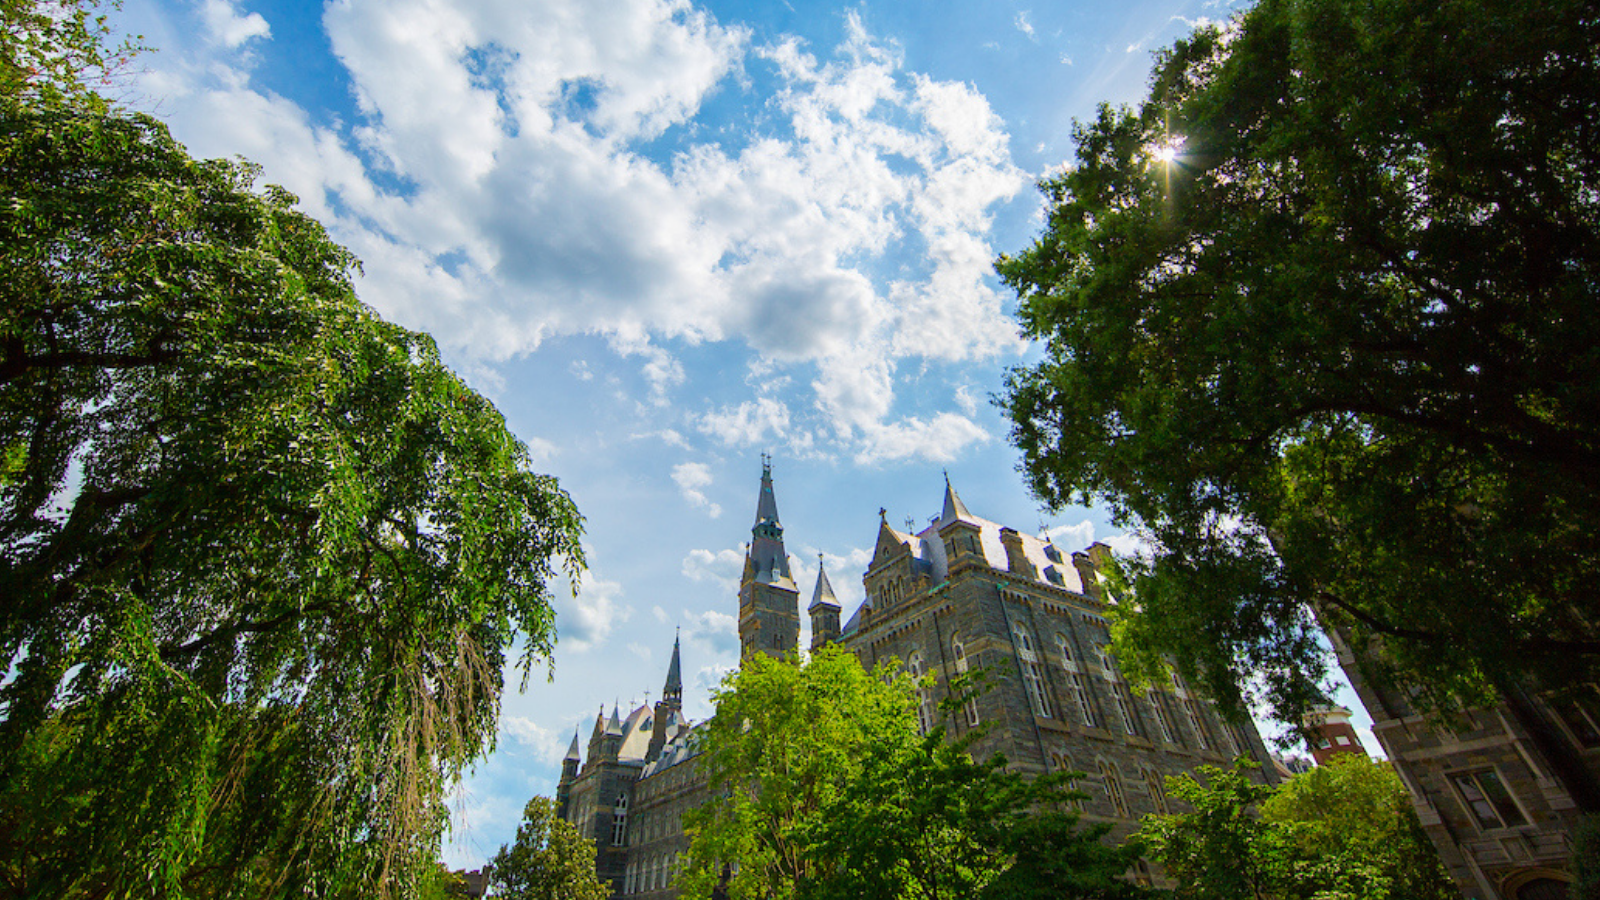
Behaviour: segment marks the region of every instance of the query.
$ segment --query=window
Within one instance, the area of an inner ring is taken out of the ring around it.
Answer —
[[[1164,777],[1155,769],[1147,768],[1144,772],[1147,790],[1153,807],[1156,812],[1164,815],[1170,812],[1164,789]]]
[[[1099,764],[1101,777],[1111,805],[1117,816],[1123,818],[1128,818],[1128,809],[1122,783],[1113,765],[1102,760]]]
[[[1121,723],[1126,735],[1138,735],[1131,696],[1127,685],[1119,682],[1112,685],[1112,691]]]
[[[957,637],[952,637],[952,647],[955,670],[959,674],[963,675],[968,672],[969,663],[963,642]],[[979,725],[979,717],[976,698],[974,695],[968,699],[964,706],[967,724],[970,728]]]
[[[1480,828],[1485,830],[1517,826],[1527,821],[1494,769],[1482,769],[1453,774],[1449,776]]]
[[[1242,739],[1242,735],[1232,723],[1223,722],[1223,736],[1228,746],[1230,757],[1236,758],[1244,754],[1247,742]]]
[[[1591,696],[1585,695],[1562,701],[1558,701],[1551,704],[1558,717],[1579,745],[1585,748],[1600,747],[1600,711],[1596,710]]]
[[[1072,699],[1073,705],[1077,707],[1079,719],[1085,727],[1097,727],[1093,715],[1089,693],[1074,657],[1069,639],[1063,634],[1057,633],[1054,638],[1062,661],[1067,690]]]
[[[930,691],[921,684],[924,674],[924,666],[921,652],[913,652],[905,668],[917,684],[917,714],[919,733],[926,734],[934,727],[934,709]]]
[[[1053,751],[1050,755],[1054,766],[1053,771],[1057,773],[1073,771],[1073,766],[1069,755]],[[1080,783],[1074,780],[1069,786],[1070,791],[1081,796],[1074,796],[1068,801],[1075,811],[1082,812],[1083,808]]]
[[[1175,743],[1170,721],[1166,709],[1158,692],[1151,690],[1147,697],[1156,723],[1159,736],[1162,741],[1169,743]]]
[[[1020,627],[1014,629],[1026,691],[1035,715],[1046,718],[1051,717],[1051,710],[1042,675],[1032,641],[1024,629]]]
[[[620,793],[617,798],[613,811],[612,845],[617,846],[624,846],[626,838],[626,829],[628,798],[626,793]]]
[[[1193,698],[1185,697],[1182,704],[1194,734],[1198,749],[1203,750],[1210,749],[1206,733],[1201,721],[1200,714]]]

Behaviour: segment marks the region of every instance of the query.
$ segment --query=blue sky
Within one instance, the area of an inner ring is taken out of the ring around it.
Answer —
[[[773,454],[778,502],[805,597],[822,554],[847,610],[857,601],[881,506],[896,524],[938,513],[945,469],[975,514],[1018,527],[1129,546],[1098,509],[1043,515],[1023,489],[1003,423],[990,402],[1006,369],[1031,358],[1010,317],[1016,300],[993,276],[994,256],[1025,247],[1041,225],[1035,179],[1070,161],[1072,121],[1142,96],[1152,54],[1202,21],[1227,18],[1233,0],[1130,0],[1124,3],[708,2],[677,0],[128,0],[119,22],[152,45],[126,99],[163,117],[195,156],[250,158],[364,260],[360,296],[392,321],[435,335],[449,363],[498,405],[542,469],[558,474],[587,517],[590,570],[576,597],[560,602],[553,680],[506,694],[499,747],[458,791],[449,863],[475,867],[511,836],[527,796],[551,792],[574,727],[587,728],[600,704],[642,702],[660,687],[675,628],[682,628],[688,714],[707,715],[709,688],[736,663],[735,582],[753,517],[762,451]]]

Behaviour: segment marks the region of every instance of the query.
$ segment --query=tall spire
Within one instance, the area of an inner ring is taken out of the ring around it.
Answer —
[[[679,637],[675,635],[674,644],[662,696],[662,702],[675,703],[681,702],[682,690],[681,676],[680,645]]]
[[[824,606],[832,606],[836,608],[840,606],[826,572],[822,554],[819,553],[818,575],[811,602],[807,610],[813,611]]]
[[[577,760],[581,759],[579,736],[579,731],[575,728],[574,736],[564,760]]]
[[[763,454],[761,484],[748,559],[754,579],[759,582],[792,586],[793,582],[783,541],[783,529],[779,519],[772,479],[770,456]]]
[[[971,520],[972,516],[950,483],[947,471],[945,477],[946,488],[943,501],[943,507],[940,519],[941,525],[958,519]]]

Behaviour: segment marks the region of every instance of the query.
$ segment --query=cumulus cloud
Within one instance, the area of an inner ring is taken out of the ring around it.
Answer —
[[[530,352],[555,335],[600,334],[618,355],[637,358],[653,405],[665,405],[687,375],[673,342],[736,341],[772,365],[815,368],[782,398],[726,399],[697,419],[700,430],[732,447],[788,436],[804,449],[823,430],[867,445],[840,449],[877,459],[926,454],[914,443],[885,449],[882,439],[929,427],[929,421],[893,419],[898,359],[967,361],[1020,350],[992,276],[991,212],[1026,188],[1029,176],[1012,163],[1004,125],[975,87],[907,71],[895,45],[875,38],[851,12],[839,47],[813,49],[792,36],[757,44],[747,28],[724,24],[686,0],[352,0],[328,6],[323,20],[333,49],[348,71],[360,109],[355,123],[313,124],[302,110],[223,64],[153,74],[148,84],[197,153],[256,158],[364,261],[361,294],[388,317],[433,334],[458,357],[492,363]],[[752,100],[734,142],[695,137],[706,98],[735,89],[754,68],[772,76],[776,92]],[[219,42],[233,46],[271,33],[258,14],[241,16],[227,0],[205,0],[204,14]],[[665,156],[650,143],[671,132],[679,149]]]
[[[211,40],[227,48],[236,48],[253,38],[270,38],[270,24],[258,13],[254,12],[241,16],[230,0],[203,0],[199,10],[202,21]]]
[[[696,507],[705,509],[712,518],[718,518],[722,511],[720,506],[707,498],[702,489],[711,485],[714,480],[708,465],[701,463],[684,463],[673,467],[672,476],[683,497]]]
[[[712,610],[708,610],[694,614],[687,614],[682,626],[682,634],[689,639],[702,642],[716,653],[736,653],[739,648],[737,621],[734,616]]]
[[[683,576],[698,582],[709,582],[718,586],[729,596],[737,591],[739,578],[742,572],[744,561],[743,549],[726,549],[715,551],[703,549],[692,549],[682,562],[681,569]]]
[[[619,601],[623,592],[620,583],[595,577],[592,570],[581,583],[576,596],[560,592],[555,604],[557,615],[556,624],[560,646],[580,652],[584,652],[604,642],[618,624],[631,617],[632,609]]]
[[[1085,519],[1077,523],[1071,524],[1060,524],[1049,528],[1046,532],[1052,542],[1064,547],[1069,551],[1074,551],[1082,549],[1094,542],[1096,530],[1093,520]]]
[[[873,425],[864,431],[862,449],[854,456],[858,463],[869,464],[917,457],[935,461],[953,461],[970,444],[987,442],[991,436],[974,422],[963,416],[946,412],[925,420],[913,417],[894,422]]]
[[[1032,39],[1035,35],[1035,30],[1030,20],[1031,11],[1027,10],[1017,12],[1014,21],[1014,25],[1016,29]]]
[[[559,765],[568,745],[559,734],[548,729],[525,717],[504,716],[500,723],[501,742],[513,744],[546,764]]]

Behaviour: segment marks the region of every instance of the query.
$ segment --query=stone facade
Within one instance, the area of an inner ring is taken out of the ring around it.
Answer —
[[[918,713],[923,729],[932,727],[944,695],[962,674],[982,675],[988,687],[946,723],[954,735],[986,728],[973,752],[981,757],[1002,752],[1014,768],[1027,772],[1082,771],[1084,820],[1111,824],[1113,841],[1127,836],[1143,814],[1168,810],[1163,778],[1246,755],[1261,763],[1258,778],[1277,781],[1276,767],[1252,724],[1224,722],[1210,704],[1177,681],[1137,697],[1117,671],[1094,562],[1107,549],[1099,544],[1067,557],[1050,542],[973,516],[947,482],[941,515],[919,535],[897,531],[880,520],[875,555],[863,578],[867,598],[846,623],[826,572],[821,569],[809,607],[814,649],[834,641],[853,652],[866,667],[892,657],[916,674],[933,676]],[[582,767],[576,735],[557,791],[564,817],[579,824],[600,848],[597,869],[618,898],[673,898],[670,881],[689,843],[682,830],[682,815],[705,800],[707,787],[695,764],[695,731],[679,718],[678,649],[675,644],[664,702],[597,720]],[[790,654],[799,646],[798,592],[790,575],[768,462],[764,459],[758,511],[739,592],[739,622],[742,653]]]
[[[1463,710],[1446,725],[1427,719],[1414,709],[1406,692],[1370,680],[1344,635],[1332,635],[1341,664],[1373,720],[1373,732],[1411,794],[1422,823],[1463,895],[1478,900],[1562,900],[1572,879],[1572,830],[1582,814],[1558,772],[1552,751],[1577,764],[1565,777],[1592,785],[1600,776],[1600,705],[1592,688],[1559,698],[1523,696],[1520,716],[1508,702],[1488,709]],[[1529,726],[1542,732],[1536,740]]]

